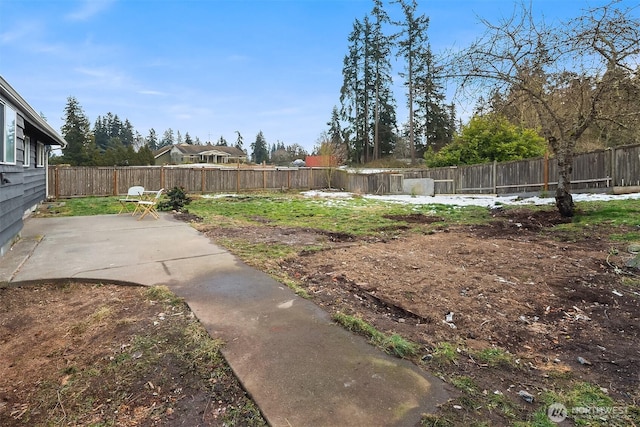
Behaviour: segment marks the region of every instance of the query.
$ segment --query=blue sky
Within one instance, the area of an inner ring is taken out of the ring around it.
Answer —
[[[76,96],[92,125],[97,117],[111,112],[129,121],[144,137],[152,127],[160,137],[167,128],[214,143],[222,136],[230,143],[235,143],[237,130],[242,134],[246,149],[261,130],[268,143],[300,144],[310,152],[321,133],[326,130],[333,106],[339,104],[343,58],[347,51],[347,39],[355,19],[362,19],[372,8],[372,0],[0,0],[0,74],[57,130],[61,128],[67,97]],[[419,12],[427,14],[431,20],[429,33],[434,53],[453,47],[464,47],[483,32],[477,16],[492,19],[512,14],[515,2],[508,0],[419,0]],[[549,20],[577,15],[584,7],[604,4],[599,0],[532,0],[533,7]],[[399,84],[396,96],[399,123],[406,120],[402,89]],[[388,5],[387,9],[393,16],[398,10],[398,5]],[[461,105],[458,111],[463,117],[469,110]],[[394,60],[395,71],[401,71],[401,64]]]

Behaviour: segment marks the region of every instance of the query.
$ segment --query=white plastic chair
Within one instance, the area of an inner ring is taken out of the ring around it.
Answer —
[[[129,208],[130,204],[135,204],[135,208],[133,211],[132,215],[135,215],[139,207],[138,202],[140,202],[144,193],[144,186],[133,186],[128,189],[126,197],[119,200],[121,207],[118,215],[125,211],[130,212]]]

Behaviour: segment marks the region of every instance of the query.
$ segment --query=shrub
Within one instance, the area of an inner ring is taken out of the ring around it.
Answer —
[[[187,211],[183,208],[191,202],[191,198],[187,196],[184,187],[177,187],[177,186],[167,192],[167,196],[169,197],[169,200],[163,200],[158,203],[158,210],[163,211],[170,211],[172,210],[181,212],[185,212]]]

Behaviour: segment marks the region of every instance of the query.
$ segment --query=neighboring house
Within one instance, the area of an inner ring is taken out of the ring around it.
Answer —
[[[217,164],[238,163],[242,163],[246,162],[246,153],[236,147],[204,145],[178,144],[161,148],[154,153],[155,161],[155,165],[170,164],[203,163]]]
[[[47,155],[50,146],[66,147],[66,142],[0,75],[0,256],[4,255],[19,236],[23,226],[23,220],[47,197]]]

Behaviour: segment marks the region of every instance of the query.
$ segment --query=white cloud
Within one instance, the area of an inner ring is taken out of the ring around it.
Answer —
[[[88,67],[76,67],[74,71],[89,78],[91,80],[84,82],[92,86],[98,86],[104,89],[110,89],[123,88],[127,86],[130,79],[127,75],[115,69],[107,67],[96,67],[92,68]]]
[[[22,41],[30,36],[33,32],[37,30],[37,26],[33,23],[28,23],[27,23],[14,26],[6,31],[0,33],[0,44],[8,44]]]
[[[166,96],[167,94],[163,92],[159,91],[151,90],[139,90],[138,93],[142,95],[159,96]]]
[[[78,9],[66,15],[66,19],[73,21],[84,21],[88,20],[102,12],[108,9],[116,0],[82,0]]]

